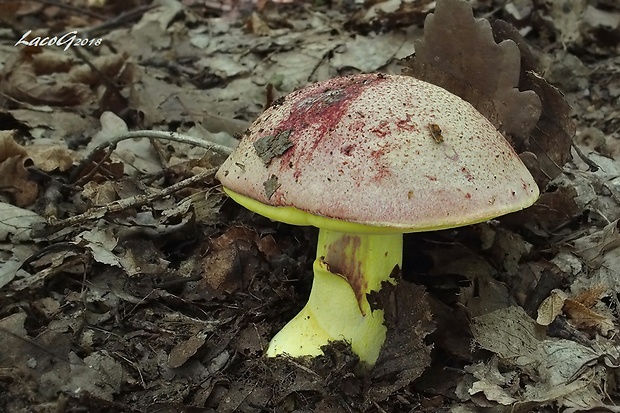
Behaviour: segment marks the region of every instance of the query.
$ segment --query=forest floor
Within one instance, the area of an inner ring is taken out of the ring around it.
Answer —
[[[564,97],[542,98],[545,138],[512,142],[538,181],[542,194],[536,206],[497,220],[456,229],[406,235],[402,279],[395,295],[404,305],[376,367],[363,373],[346,343],[332,344],[315,360],[263,357],[270,338],[304,306],[310,291],[317,229],[273,223],[229,201],[213,176],[225,155],[185,143],[156,139],[111,140],[133,130],[175,131],[231,148],[258,115],[276,99],[312,82],[363,72],[400,73],[403,67],[419,72],[408,60],[424,35],[424,20],[440,1],[356,2],[352,0],[272,1],[137,0],[7,1],[0,3],[0,355],[0,412],[257,412],[487,412],[620,411],[620,153],[620,6],[616,0],[577,0],[566,2],[481,0],[470,2],[475,17],[512,23],[525,40],[545,92],[557,87]],[[486,48],[477,38],[447,39],[425,46],[441,49],[455,41],[464,60]],[[507,62],[477,62],[487,66],[486,79],[514,70]],[[43,38],[55,36],[60,44],[43,46]],[[438,26],[450,27],[457,22],[438,19]]]

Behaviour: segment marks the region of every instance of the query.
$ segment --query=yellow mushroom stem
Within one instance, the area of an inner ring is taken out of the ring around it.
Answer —
[[[267,351],[269,357],[286,354],[294,357],[323,355],[321,347],[332,341],[347,341],[361,361],[371,366],[376,362],[386,336],[386,329],[382,310],[372,311],[367,300],[367,293],[380,290],[382,281],[396,282],[390,277],[395,266],[402,267],[402,231],[394,228],[365,225],[311,214],[293,207],[278,207],[267,205],[224,187],[224,191],[234,200],[248,209],[273,220],[296,225],[311,225],[320,228],[312,289],[307,304],[271,341]]]
[[[395,282],[390,277],[394,267],[402,265],[402,234],[379,235],[373,234],[352,234],[320,229],[317,250],[317,258],[314,262],[314,276],[312,288],[307,304],[271,341],[267,351],[267,356],[275,356],[285,354],[295,357],[309,355],[314,356],[323,354],[321,347],[332,341],[347,341],[363,363],[372,366],[376,361],[386,337],[386,328],[383,323],[383,310],[371,310],[367,297],[368,292],[380,290],[382,281]]]

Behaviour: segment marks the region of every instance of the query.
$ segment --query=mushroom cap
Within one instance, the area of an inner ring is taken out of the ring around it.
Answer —
[[[328,222],[332,219],[401,232],[409,232],[461,226],[483,221],[531,206],[539,196],[539,190],[531,175],[511,146],[492,124],[469,103],[442,88],[409,76],[376,74],[359,74],[312,84],[276,101],[250,127],[234,152],[222,165],[216,176],[227,190],[243,196],[237,198],[258,201],[246,203],[267,206],[258,213],[290,223],[308,224],[307,214],[322,218],[316,222]],[[303,211],[299,220],[293,214],[284,219],[279,211],[294,211]]]

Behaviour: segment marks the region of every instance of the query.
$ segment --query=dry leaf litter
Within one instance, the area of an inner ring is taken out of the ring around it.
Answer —
[[[1,2],[0,10],[0,411],[13,412],[266,412],[482,412],[618,411],[620,350],[617,337],[620,287],[620,9],[614,0],[560,2],[512,1],[362,1],[328,0],[295,2],[102,0],[67,2]],[[194,145],[156,139],[127,139],[107,148],[104,143],[133,129],[175,131],[232,148],[250,122],[275,99],[310,82],[358,72],[401,72],[438,84],[470,101],[505,133],[544,191],[535,207],[494,221],[460,229],[407,236],[401,286],[384,290],[373,299],[395,310],[385,316],[391,331],[379,361],[371,373],[359,374],[356,359],[344,343],[333,344],[316,360],[266,359],[261,356],[270,338],[304,305],[310,289],[315,230],[275,224],[227,202],[211,175],[224,156]],[[105,42],[94,48],[15,47],[15,42],[29,29],[32,37],[73,30]]]

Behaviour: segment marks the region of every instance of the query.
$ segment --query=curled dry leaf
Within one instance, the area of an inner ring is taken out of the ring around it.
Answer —
[[[47,54],[33,55],[22,53],[5,66],[4,74],[6,78],[2,88],[2,92],[16,100],[37,105],[66,106],[73,106],[86,103],[91,94],[90,88],[83,84],[69,82],[66,73],[68,69],[65,58],[60,54]],[[47,80],[44,76],[50,76]]]
[[[603,336],[609,336],[615,329],[613,319],[608,315],[596,311],[595,305],[600,302],[601,296],[607,291],[606,287],[599,285],[571,297],[560,290],[554,290],[550,296],[545,299],[538,309],[537,323],[541,325],[550,325],[559,315],[564,314],[572,325],[578,329],[587,333],[597,333]]]
[[[599,268],[605,259],[605,255],[610,252],[614,252],[620,249],[620,220],[616,220],[606,226],[601,230],[589,236],[576,240],[574,250],[575,254],[582,258],[588,266],[594,269]]]
[[[73,164],[79,157],[74,151],[60,146],[40,145],[33,145],[29,147],[30,156],[36,167],[46,172],[59,171],[63,172],[69,170]]]
[[[168,367],[172,368],[176,368],[180,367],[188,361],[191,357],[195,355],[206,342],[206,333],[196,333],[187,339],[177,344],[171,351],[168,358]]]
[[[473,376],[476,380],[465,390],[469,398],[463,394],[459,395],[464,399],[471,398],[474,403],[480,406],[493,407],[497,404],[507,406],[513,405],[519,400],[511,395],[512,390],[510,384],[516,378],[514,372],[500,372],[498,366],[499,360],[493,357],[488,364],[482,363],[478,363],[465,367],[465,371]],[[466,387],[464,382],[461,382],[457,391],[462,394],[463,387]]]
[[[579,301],[584,298],[583,293],[573,299],[568,299],[564,302],[563,311],[567,316],[571,324],[572,324],[579,329],[588,332],[595,332],[604,336],[608,336],[615,331],[614,323],[612,318],[608,316],[599,313],[588,306],[585,302]],[[596,293],[593,291],[586,291],[586,295]]]
[[[76,239],[79,244],[89,250],[92,257],[97,262],[111,266],[123,267],[122,266],[119,259],[113,251],[117,245],[118,241],[110,229],[104,229],[94,228],[91,230],[85,231],[79,234]]]
[[[127,56],[121,54],[101,56],[95,59],[88,65],[77,62],[70,58],[71,54],[60,51],[56,53],[51,52],[33,53],[22,52],[5,65],[2,91],[7,95],[17,100],[37,105],[64,106],[75,106],[85,104],[97,98],[94,88],[103,83],[102,77],[115,80],[123,70]]]
[[[38,193],[38,185],[31,179],[25,165],[30,161],[27,150],[16,142],[13,137],[13,131],[0,131],[0,193],[10,196],[16,206],[22,207],[30,205],[36,201]]]
[[[562,314],[562,309],[567,298],[567,294],[562,291],[556,289],[542,302],[537,311],[537,317],[536,322],[540,325],[550,325],[555,319],[558,315]]]

